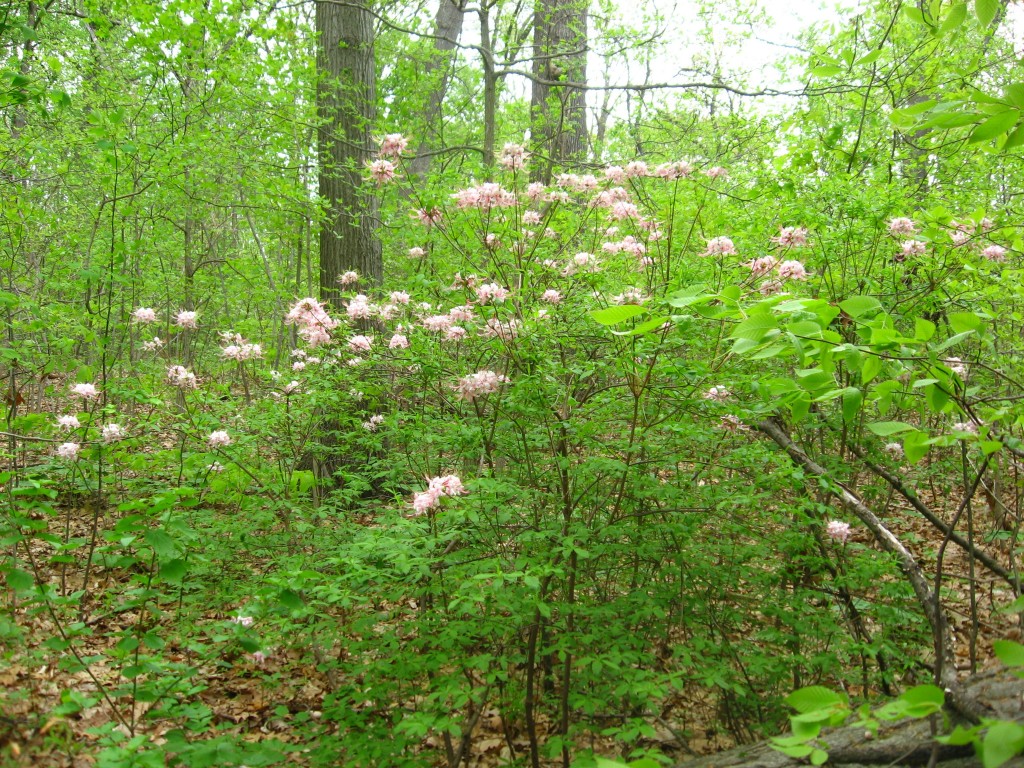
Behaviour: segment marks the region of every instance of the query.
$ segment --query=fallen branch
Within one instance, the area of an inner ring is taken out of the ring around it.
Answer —
[[[862,450],[856,446],[848,443],[847,448],[865,464],[873,473],[882,478],[938,530],[992,572],[1005,580],[1014,590],[1016,594],[1020,593],[1020,579],[993,558],[971,544],[942,520],[907,487],[899,477],[868,459]]]
[[[945,689],[947,703],[957,712],[977,724],[981,718],[993,716],[990,709],[965,693],[957,680],[953,640],[945,613],[921,568],[911,553],[856,494],[829,474],[827,470],[813,460],[792,440],[779,423],[769,418],[756,424],[756,428],[785,450],[792,460],[810,474],[827,481],[829,492],[833,495],[868,528],[883,549],[896,557],[901,569],[910,583],[932,631],[937,647],[943,649],[937,683]]]

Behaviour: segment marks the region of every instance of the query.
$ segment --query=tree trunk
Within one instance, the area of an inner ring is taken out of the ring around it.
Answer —
[[[437,70],[444,69],[429,95],[423,116],[422,128],[423,132],[415,157],[409,165],[409,174],[421,176],[428,172],[431,162],[430,151],[442,145],[440,122],[441,109],[450,80],[450,52],[454,50],[462,33],[465,14],[465,0],[440,0],[434,26],[435,44],[435,53],[424,69],[424,79],[434,77]]]
[[[533,166],[536,180],[550,182],[553,168],[583,159],[587,150],[586,91],[578,85],[586,83],[588,0],[536,0],[534,24],[534,53],[531,107],[531,131],[535,154],[547,158],[547,162],[535,162]],[[557,85],[558,81],[578,84],[573,86]]]
[[[365,164],[371,159],[371,129],[375,115],[376,89],[373,18],[366,0],[354,0],[350,3],[316,2],[318,90],[317,102],[320,125],[318,132],[319,191],[328,206],[320,234],[320,298],[337,306],[339,297],[338,277],[346,271],[356,270],[365,282],[378,283],[382,280],[382,249],[376,234],[378,199],[363,177]]]

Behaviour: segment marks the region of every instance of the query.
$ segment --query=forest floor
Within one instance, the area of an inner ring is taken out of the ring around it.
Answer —
[[[20,605],[8,594],[0,627],[0,766],[78,768],[97,764],[98,730],[105,727],[144,737],[146,744],[159,745],[179,724],[171,719],[146,717],[151,705],[140,701],[131,712],[119,704],[117,717],[99,694],[129,684],[109,660],[116,656],[115,646],[141,618],[136,610],[105,610],[105,595],[137,588],[130,571],[93,568],[79,611],[84,620],[73,643],[78,659],[92,659],[87,670],[74,669],[69,652],[55,649],[54,641],[79,618],[64,607],[62,615]],[[263,659],[239,651],[227,658],[200,658],[179,637],[176,605],[163,605],[142,619],[169,641],[160,651],[167,662],[193,666],[197,671],[188,683],[200,689],[196,697],[210,709],[209,731],[253,742],[271,741],[289,750],[288,765],[308,764],[303,751],[316,733],[325,695],[332,689],[331,679],[320,673],[308,647],[277,647]],[[972,600],[969,559],[961,549],[949,544],[944,555],[943,595],[954,629],[959,670],[963,676],[995,666],[991,641],[1002,638],[1022,639],[1018,617],[999,611],[1014,599],[1009,589],[976,564]],[[691,689],[665,705],[663,719],[653,723],[657,736],[647,743],[675,759],[709,754],[734,746],[738,739],[721,723],[721,710],[713,690]],[[512,753],[525,754],[526,738],[509,738],[497,710],[484,710],[475,733],[467,766],[481,768],[508,764]],[[943,536],[910,510],[891,507],[884,518],[932,574]],[[34,556],[42,578],[59,594],[80,589],[85,578],[83,554],[64,566],[51,563],[52,549],[36,540]],[[65,509],[66,517],[51,521],[52,534],[89,539],[93,518],[87,510]],[[191,620],[194,625],[222,626],[232,617],[213,607]],[[445,764],[443,743],[429,735],[422,743],[423,753],[436,756],[438,765]],[[596,739],[590,746],[595,752],[614,755],[617,747],[609,740]],[[1005,563],[1006,545],[988,544],[985,549]],[[100,528],[114,524],[114,509],[98,519]],[[304,727],[294,727],[299,712]]]

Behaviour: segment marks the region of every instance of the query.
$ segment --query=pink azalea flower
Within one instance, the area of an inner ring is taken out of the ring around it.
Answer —
[[[786,279],[803,280],[807,279],[808,275],[802,263],[795,260],[787,260],[778,265],[778,274],[781,279]]]
[[[771,238],[771,241],[783,247],[803,247],[807,245],[808,229],[800,227],[782,227],[778,236]]]
[[[338,282],[343,286],[354,285],[359,281],[360,277],[357,271],[348,270],[338,277]]]
[[[63,415],[58,417],[57,424],[58,428],[64,431],[70,431],[78,428],[81,426],[77,417],[73,415]]]
[[[406,151],[408,144],[408,139],[401,134],[397,133],[393,133],[385,136],[381,143],[379,151],[379,157],[384,158],[390,157],[397,159]]]
[[[999,245],[991,245],[982,250],[982,256],[987,259],[994,262],[1002,262],[1006,260],[1006,256],[1007,250]]]
[[[371,178],[379,185],[383,185],[393,181],[396,177],[396,166],[391,161],[384,159],[377,159],[367,163],[367,167]]]
[[[56,453],[59,458],[68,461],[73,461],[77,459],[80,450],[80,446],[78,443],[70,442],[64,442],[56,448]]]
[[[498,392],[502,385],[509,381],[508,377],[496,373],[490,370],[482,370],[466,376],[460,379],[456,388],[459,398],[470,401]]]
[[[499,162],[504,168],[515,171],[523,169],[529,156],[524,147],[520,145],[512,143],[506,143],[500,155]]]
[[[733,242],[729,237],[722,236],[713,238],[707,241],[707,247],[705,251],[702,255],[706,256],[723,255],[736,255],[737,251]]]
[[[188,371],[184,366],[178,365],[174,365],[169,367],[167,375],[168,381],[171,385],[176,386],[182,389],[194,389],[198,387],[198,381],[194,373]]]
[[[509,294],[508,290],[496,283],[487,283],[478,287],[476,290],[477,297],[481,304],[485,304],[490,302],[497,303],[502,303],[508,298]]]
[[[139,323],[146,324],[156,322],[157,318],[155,311],[151,308],[145,307],[138,307],[132,314],[133,320]]]
[[[542,294],[541,299],[543,301],[552,304],[559,304],[562,300],[562,295],[557,289],[548,289]]]
[[[93,383],[77,383],[70,388],[71,394],[81,397],[87,400],[91,400],[98,399],[100,395],[99,391]]]
[[[402,334],[396,333],[391,337],[389,344],[389,349],[405,349],[409,347],[409,342],[406,336]]]
[[[197,322],[197,312],[182,310],[177,313],[174,319],[175,324],[184,329],[195,329],[198,327]]]
[[[840,543],[847,542],[851,534],[851,528],[849,524],[841,521],[833,520],[828,523],[826,529],[826,533],[831,539]]]
[[[349,349],[355,352],[367,352],[371,351],[372,339],[364,335],[356,335],[351,338],[348,343]]]
[[[225,447],[233,443],[232,439],[226,430],[215,430],[208,437],[207,442],[209,449],[215,449]]]
[[[913,220],[906,217],[898,217],[890,220],[888,226],[890,234],[895,235],[908,235],[916,233],[917,229]]]
[[[109,423],[104,425],[101,432],[103,442],[108,443],[117,441],[122,439],[125,437],[125,433],[122,427],[115,423]]]

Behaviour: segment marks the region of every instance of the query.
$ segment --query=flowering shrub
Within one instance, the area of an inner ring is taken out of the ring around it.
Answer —
[[[646,713],[685,709],[684,691],[704,684],[737,722],[782,718],[776,703],[797,676],[852,678],[867,688],[912,665],[924,631],[894,563],[872,557],[859,524],[843,521],[786,456],[757,436],[766,418],[785,417],[794,429],[821,430],[820,445],[846,440],[884,468],[909,467],[933,449],[991,450],[1008,415],[975,407],[967,393],[987,376],[977,341],[985,320],[967,306],[975,277],[1015,261],[993,224],[955,225],[947,215],[912,221],[882,207],[847,233],[847,253],[819,210],[746,212],[725,193],[743,172],[682,161],[626,161],[596,174],[559,174],[553,186],[527,181],[530,153],[511,143],[497,157],[498,180],[390,197],[388,285],[372,287],[351,270],[330,278],[342,298],[330,304],[299,292],[264,324],[233,316],[219,336],[217,312],[140,307],[123,318],[129,329],[170,316],[171,339],[144,341],[137,388],[81,383],[62,391],[88,412],[48,416],[46,460],[65,486],[94,494],[114,466],[116,489],[160,475],[177,490],[110,532],[94,533],[104,558],[124,557],[176,598],[244,556],[264,559],[258,622],[246,611],[228,620],[240,662],[268,670],[289,654],[306,654],[333,682],[321,710],[341,745],[363,745],[376,738],[381,765],[421,749],[426,739],[471,739],[480,711],[491,707],[528,752],[584,742],[592,731],[632,744],[653,733]],[[364,171],[386,191],[402,184],[406,139],[393,133]],[[912,319],[900,307],[931,281],[960,291],[945,333],[940,302]],[[858,625],[853,593],[871,600],[871,623]],[[158,442],[145,418],[153,402],[164,405]],[[392,724],[394,701],[407,702],[409,715]],[[203,560],[208,539],[222,547],[215,562]],[[257,633],[276,633],[274,654]],[[840,473],[844,464],[815,458]]]

